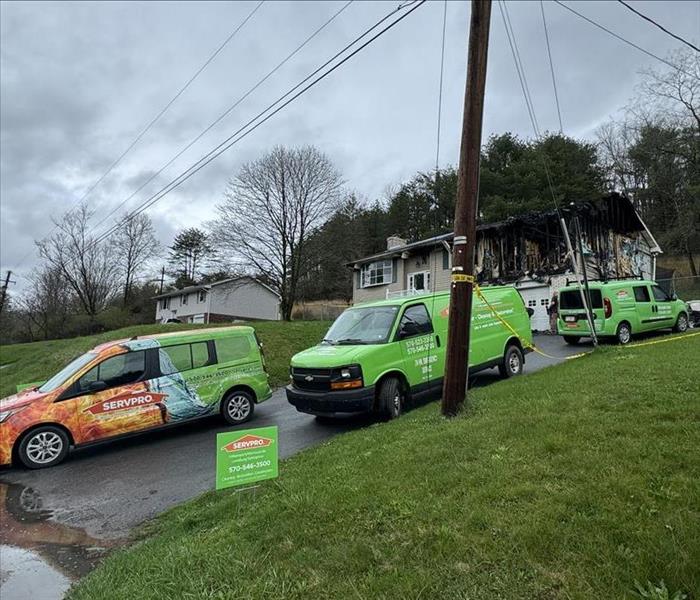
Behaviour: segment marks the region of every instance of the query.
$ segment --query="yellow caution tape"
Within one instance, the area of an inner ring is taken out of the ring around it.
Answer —
[[[647,341],[645,342],[640,342],[632,344],[628,344],[625,348],[639,347],[675,341],[686,338],[693,337],[700,335],[700,332],[693,333],[688,333],[674,336],[670,337],[665,337],[664,339]]]
[[[478,284],[475,284],[475,291],[477,295],[486,305],[497,319],[511,332],[517,337],[523,347],[531,350],[545,357],[556,360],[569,360],[581,357],[588,353],[582,353],[561,357],[548,354],[542,351],[533,344],[523,339],[520,335],[496,310],[487,300]]]

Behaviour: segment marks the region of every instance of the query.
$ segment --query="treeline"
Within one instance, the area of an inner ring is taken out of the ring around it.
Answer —
[[[155,312],[153,298],[162,286],[178,288],[240,274],[257,276],[280,295],[283,318],[290,319],[294,305],[301,300],[351,299],[352,277],[346,263],[385,250],[387,237],[395,234],[412,242],[452,230],[458,176],[452,167],[418,174],[379,199],[365,200],[348,190],[339,170],[320,149],[309,147],[277,148],[246,164],[231,178],[209,222],[180,231],[166,253],[160,246],[147,215],[130,219],[108,240],[97,239],[90,223],[91,213],[85,205],[56,221],[53,234],[37,243],[42,259],[23,295],[11,298],[0,318],[3,342],[63,337],[153,320]],[[696,257],[700,244],[700,58],[693,53],[677,52],[671,58],[680,69],[644,72],[638,92],[621,117],[600,127],[594,141],[578,140],[562,134],[548,134],[534,141],[506,133],[490,137],[482,149],[478,220],[491,223],[530,211],[553,210],[555,199],[558,204],[596,199],[610,191],[621,191],[630,197],[666,253],[683,257],[689,275],[697,275]],[[164,263],[167,280],[162,279]]]

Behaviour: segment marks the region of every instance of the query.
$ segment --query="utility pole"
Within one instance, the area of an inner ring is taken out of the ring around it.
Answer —
[[[159,290],[159,294],[161,294],[163,293],[164,283],[165,272],[165,268],[163,265],[161,272],[160,285]]]
[[[10,278],[12,273],[11,269],[6,272],[6,277],[1,289],[0,304],[0,315],[3,312],[5,304],[7,293],[8,284],[16,282],[10,280]]]
[[[442,415],[455,416],[466,397],[472,304],[474,261],[478,199],[480,154],[491,7],[491,0],[472,0],[468,52],[468,62],[458,176],[458,184],[454,224],[453,260],[446,357],[446,371],[443,390]]]
[[[582,303],[586,311],[586,317],[594,344],[594,346],[598,346],[597,336],[595,330],[593,321],[588,307],[589,305],[586,298],[579,273],[577,258],[574,253],[566,223],[563,217],[560,217],[560,222],[567,246],[567,250],[572,262],[572,265],[577,282]]]
[[[582,269],[585,291],[585,297],[586,301],[585,305],[588,317],[587,318],[592,335],[594,346],[598,346],[597,336],[595,329],[595,317],[593,310],[587,273],[583,250],[579,217],[575,215],[573,221],[576,233],[577,245],[582,264]]]

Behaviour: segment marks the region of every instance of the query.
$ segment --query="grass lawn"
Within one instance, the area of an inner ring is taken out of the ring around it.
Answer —
[[[155,324],[130,327],[112,331],[97,335],[67,339],[0,346],[0,365],[8,365],[0,370],[0,398],[14,393],[17,384],[39,381],[49,378],[72,359],[99,344],[111,340],[155,333],[194,329],[198,327],[211,327],[212,325],[199,326],[188,324],[176,324],[160,325]],[[295,353],[320,341],[329,326],[328,322],[314,321],[304,322],[252,322],[263,344],[272,385],[277,386],[287,382],[290,358]]]
[[[388,599],[604,599],[635,598],[635,582],[665,583],[669,590],[700,599],[700,407],[698,389],[699,337],[666,343],[635,348],[604,347],[594,355],[473,391],[469,410],[451,421],[440,418],[437,403],[409,412],[399,420],[350,432],[283,462],[278,480],[264,483],[256,492],[210,492],[161,516],[143,530],[132,547],[117,552],[69,593],[71,600],[103,598]]]

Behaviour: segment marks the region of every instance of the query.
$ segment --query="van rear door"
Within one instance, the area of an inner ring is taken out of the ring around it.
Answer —
[[[569,289],[560,291],[558,309],[565,331],[571,331],[572,334],[585,334],[590,332],[587,320],[586,310],[582,300],[580,290],[576,289]],[[594,326],[597,332],[604,328],[605,318],[603,301],[601,289],[590,289],[590,294],[592,310],[594,317]]]

